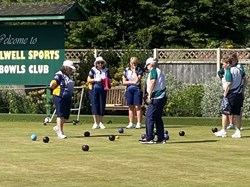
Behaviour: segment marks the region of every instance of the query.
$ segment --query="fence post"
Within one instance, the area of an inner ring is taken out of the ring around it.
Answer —
[[[217,73],[220,69],[220,65],[221,53],[221,49],[219,48],[217,48],[217,62],[216,60],[217,68]]]
[[[94,49],[94,57],[96,58],[98,55],[98,50],[96,49]]]
[[[153,51],[153,58],[157,58],[158,54],[157,56],[157,48],[154,48]]]

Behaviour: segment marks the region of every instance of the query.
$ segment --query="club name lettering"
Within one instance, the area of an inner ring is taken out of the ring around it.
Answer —
[[[31,50],[29,51],[28,52],[28,59],[30,60],[34,60],[38,59],[43,60],[54,60],[52,59],[58,60],[60,57],[60,51],[58,50]],[[0,60],[25,60],[26,58],[24,51],[0,51]]]
[[[28,59],[32,60],[35,59],[54,59],[58,60],[60,56],[59,54],[59,50],[39,50],[41,51],[35,50],[30,50],[28,53]]]
[[[0,51],[0,60],[23,60],[25,59],[24,52],[25,51]]]
[[[26,72],[26,66],[24,65],[0,65],[0,74],[25,74]],[[30,74],[48,74],[49,72],[49,66],[47,65],[29,65],[27,69]]]

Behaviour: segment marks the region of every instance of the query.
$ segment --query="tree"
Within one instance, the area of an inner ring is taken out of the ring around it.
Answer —
[[[249,10],[249,2],[247,8],[248,10],[248,14],[244,9],[242,12],[242,5],[247,2],[237,0],[233,1],[217,0],[196,0],[192,1],[184,0],[171,0],[165,4],[164,10],[163,22],[166,38],[166,43],[168,43],[167,47],[168,46],[176,45],[182,47],[200,48],[209,47],[219,47],[228,41],[230,41],[236,46],[246,45],[246,40],[250,41],[249,40],[249,35],[247,36],[246,32],[249,31],[249,17],[250,19]]]
[[[244,47],[250,45],[250,0],[195,0],[191,1],[187,0],[128,0],[76,0],[87,12],[89,20],[81,22],[70,22],[66,24],[66,48],[103,48],[108,49],[112,48],[117,49],[124,48],[128,49],[139,48],[143,49],[160,48],[197,48],[234,47]],[[4,2],[34,2],[34,0],[1,0]],[[57,2],[65,0],[50,0],[50,2]],[[36,2],[43,2],[49,0],[36,0]]]

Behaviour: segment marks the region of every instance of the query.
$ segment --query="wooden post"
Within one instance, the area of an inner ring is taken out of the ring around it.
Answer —
[[[220,65],[221,57],[221,49],[219,48],[217,48],[217,58],[216,62],[217,66],[217,73],[220,69]]]
[[[157,48],[154,48],[153,51],[153,57],[156,58],[158,57],[157,52]]]
[[[98,55],[98,50],[96,49],[94,49],[94,57],[96,58]]]

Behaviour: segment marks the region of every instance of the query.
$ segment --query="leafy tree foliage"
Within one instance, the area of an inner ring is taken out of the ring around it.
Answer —
[[[166,1],[160,0],[156,1],[138,0],[131,0],[127,1],[117,0],[96,1],[84,0],[79,1],[87,10],[90,17],[88,21],[83,23],[75,23],[71,28],[72,34],[77,37],[82,48],[145,48],[167,48],[171,47],[180,48],[231,47],[244,47],[250,44],[250,37],[249,33],[250,27],[250,2],[246,0],[196,0],[192,1],[186,0],[172,0]],[[74,35],[76,26],[79,26],[79,31],[80,35]],[[70,45],[71,41],[71,34],[70,34],[68,40]],[[76,43],[69,47],[76,47]]]
[[[76,0],[87,12],[89,20],[81,22],[70,22],[66,24],[66,48],[90,48],[117,49],[124,48],[128,49],[135,48],[145,49],[158,48],[213,48],[217,47],[232,48],[236,48],[245,47],[250,45],[250,0],[195,0],[191,1],[187,0],[170,0],[166,1],[162,0],[105,0]],[[70,2],[67,0],[2,0],[3,3],[16,2]]]

